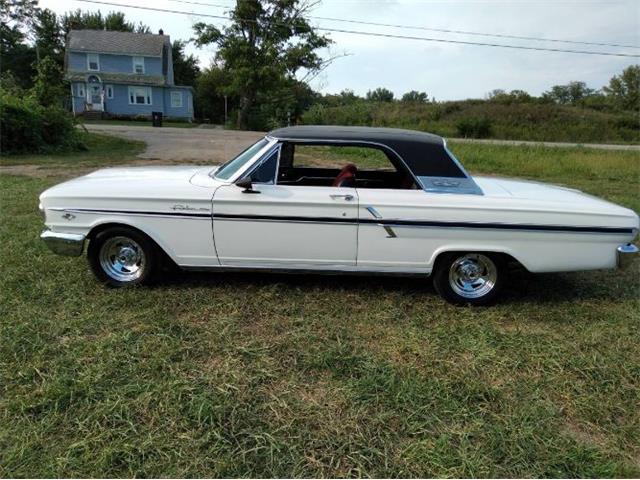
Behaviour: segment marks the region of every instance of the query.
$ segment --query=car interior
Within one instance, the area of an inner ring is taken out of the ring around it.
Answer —
[[[369,146],[363,147],[336,145],[308,145],[283,142],[280,149],[279,163],[276,155],[268,159],[251,176],[254,182],[271,183],[276,163],[278,165],[277,184],[284,185],[311,186],[327,186],[353,188],[417,189],[414,178],[399,159],[392,158],[383,150]],[[357,163],[367,163],[367,159],[375,165],[362,165],[358,167]]]

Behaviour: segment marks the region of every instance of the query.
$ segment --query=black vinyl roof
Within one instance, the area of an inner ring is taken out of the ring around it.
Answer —
[[[443,145],[443,139],[439,136],[428,133],[403,129],[351,126],[310,125],[312,126],[299,126],[287,127],[274,130],[269,133],[270,136],[280,139],[303,140],[334,140],[365,141],[382,143],[391,142],[400,142],[425,143]]]
[[[429,133],[402,129],[348,126],[323,126],[298,126],[281,128],[269,132],[268,136],[284,141],[290,141],[294,143],[323,143],[328,144],[346,142],[353,144],[376,144],[387,152],[392,158],[398,156],[416,176],[459,177],[466,177],[465,173],[451,157],[446,150],[443,138]]]

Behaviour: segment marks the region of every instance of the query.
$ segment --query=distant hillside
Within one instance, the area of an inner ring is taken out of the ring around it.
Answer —
[[[585,143],[640,143],[640,118],[636,112],[605,112],[583,107],[533,103],[517,103],[505,104],[482,100],[474,100],[434,103],[386,102],[373,102],[364,100],[338,106],[314,105],[301,117],[304,124],[328,124],[378,126],[405,128],[432,132],[447,137],[465,137],[544,141],[561,141]]]

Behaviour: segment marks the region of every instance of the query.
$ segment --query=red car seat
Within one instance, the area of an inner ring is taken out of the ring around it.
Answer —
[[[333,182],[332,187],[355,187],[356,182],[356,177],[357,167],[353,164],[349,163],[344,166],[340,172],[336,177]]]

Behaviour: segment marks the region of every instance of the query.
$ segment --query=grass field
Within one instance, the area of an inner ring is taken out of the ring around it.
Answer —
[[[38,239],[42,224],[36,208],[40,191],[89,167],[133,161],[141,145],[92,136],[90,151],[71,155],[2,158],[2,164],[23,167],[30,176],[1,174],[0,265],[0,477],[109,476],[320,476],[607,477],[640,476],[640,278],[637,264],[630,271],[542,275],[514,274],[502,303],[490,308],[457,308],[442,302],[425,279],[178,273],[149,288],[110,290],[95,283],[84,259],[53,256]],[[640,160],[635,153],[594,150],[452,145],[452,149],[473,172],[527,177],[574,186],[640,210]]]

